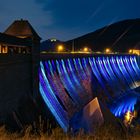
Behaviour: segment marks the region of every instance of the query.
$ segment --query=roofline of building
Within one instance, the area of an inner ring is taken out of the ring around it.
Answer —
[[[30,37],[26,38],[19,38],[15,36],[9,35],[4,33],[0,33],[0,43],[5,44],[17,45],[22,46],[26,46],[31,47],[32,45],[32,39]]]

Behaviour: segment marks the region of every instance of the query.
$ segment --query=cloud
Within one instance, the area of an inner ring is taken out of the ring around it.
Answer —
[[[56,0],[0,0],[0,6],[1,4],[0,13],[0,31],[4,31],[9,25],[12,22],[16,19],[21,19],[19,18],[28,19],[33,26],[37,31],[42,38],[45,39],[52,36],[55,37],[55,36],[61,39],[66,39],[75,37],[92,31],[116,21],[125,19],[130,18],[135,18],[140,17],[139,7],[140,3],[140,1],[138,0],[133,0],[135,1],[129,0],[125,1],[119,0],[60,0],[62,1]]]
[[[6,27],[12,22],[17,19],[21,19],[21,18],[29,20],[34,27],[39,31],[40,27],[43,26],[49,26],[53,24],[52,14],[50,10],[43,11],[42,6],[33,0],[1,0],[0,3],[1,6],[0,11],[0,30],[3,31],[3,28],[8,28]]]

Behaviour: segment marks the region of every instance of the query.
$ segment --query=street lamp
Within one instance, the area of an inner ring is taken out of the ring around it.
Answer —
[[[111,51],[110,48],[106,48],[105,52],[108,53],[112,52]]]
[[[88,48],[86,47],[85,46],[83,50],[85,51],[83,52],[88,52]]]
[[[129,51],[129,53],[132,53],[133,52],[131,48]]]
[[[64,50],[64,46],[62,45],[58,45],[57,50],[58,52],[62,52]]]

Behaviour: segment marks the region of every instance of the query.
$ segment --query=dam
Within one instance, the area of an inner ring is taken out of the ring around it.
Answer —
[[[47,53],[44,54],[40,53],[40,41],[41,39],[28,21],[22,20],[18,20],[13,23],[4,33],[0,33],[0,92],[1,90],[0,99],[0,125],[4,125],[16,130],[18,129],[22,130],[28,124],[34,125],[35,122],[39,123],[39,117],[41,116],[44,120],[51,119],[51,123],[56,122],[65,132],[69,132],[71,130],[75,132],[82,128],[87,132],[92,130],[92,125],[109,120],[114,120],[118,117],[122,122],[126,112],[133,112],[140,99],[139,95],[140,91],[140,59],[139,55],[125,53],[127,54],[109,54],[101,53],[103,54],[89,53]]]
[[[134,90],[139,87],[140,75],[140,71],[139,66],[137,60],[138,59],[136,55],[107,55],[101,54],[103,55],[94,55],[83,57],[74,57],[50,59],[41,61],[40,60],[39,77],[40,80],[39,85],[40,92],[46,104],[54,116],[57,121],[64,130],[64,131],[68,131],[70,124],[72,117],[73,119],[74,114],[83,109],[85,105],[89,103],[93,99],[96,97],[108,108],[114,116],[118,117],[122,117],[125,113],[129,111],[134,112],[134,107],[139,97],[139,93]]]

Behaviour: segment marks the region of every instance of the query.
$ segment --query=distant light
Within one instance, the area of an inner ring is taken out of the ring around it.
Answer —
[[[58,49],[58,52],[62,52],[64,50],[64,46],[63,45],[59,45],[57,49]]]
[[[131,49],[130,48],[129,53],[132,53],[134,51]]]
[[[140,50],[136,49],[131,49],[130,48],[129,53],[132,54],[140,55]]]
[[[84,49],[84,52],[88,52],[89,50],[86,46]]]
[[[131,117],[131,113],[132,112],[128,111],[125,116],[125,118],[127,122],[130,121]]]
[[[110,53],[112,51],[108,48],[106,48],[105,52],[108,53]]]
[[[127,111],[124,118],[124,122],[126,126],[130,125],[132,121],[133,118],[135,117],[133,113],[129,111]]]
[[[58,41],[54,38],[51,38],[53,39],[49,39],[52,41],[50,42],[55,42]]]

